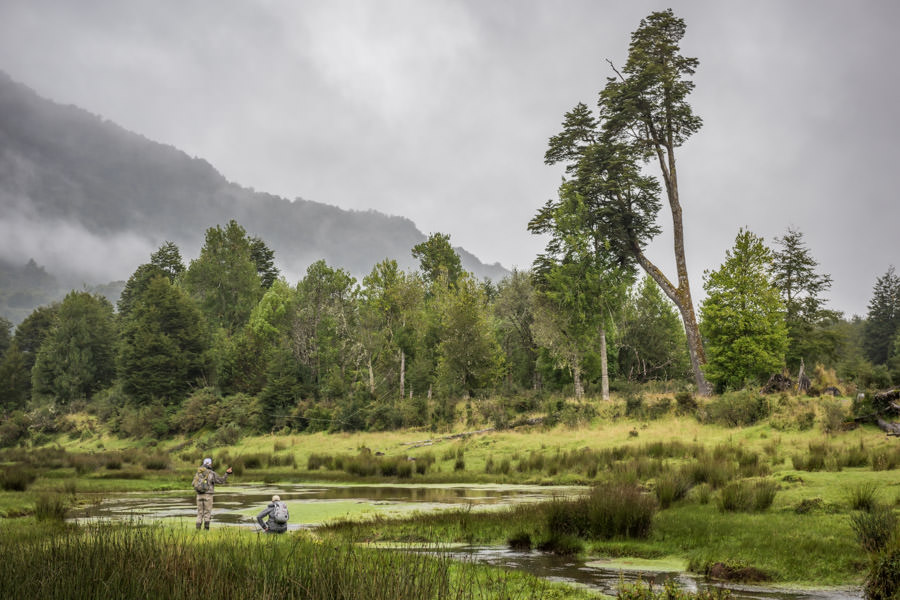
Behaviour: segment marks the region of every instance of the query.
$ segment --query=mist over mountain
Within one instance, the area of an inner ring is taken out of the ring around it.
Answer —
[[[80,108],[48,101],[0,70],[0,263],[10,275],[0,279],[0,287],[42,266],[58,286],[83,288],[126,278],[166,240],[177,243],[187,264],[198,255],[207,228],[236,219],[251,235],[261,237],[276,254],[276,263],[290,283],[302,278],[308,265],[320,258],[361,278],[380,260],[393,257],[404,269],[416,268],[410,248],[427,238],[409,219],[370,211],[352,211],[300,198],[293,201],[231,183],[202,158],[191,157],[176,148],[152,141]],[[508,271],[499,264],[486,265],[462,248],[457,248],[464,267],[479,277],[502,278]]]

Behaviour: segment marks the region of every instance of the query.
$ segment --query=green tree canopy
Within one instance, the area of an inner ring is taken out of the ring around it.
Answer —
[[[460,258],[450,244],[450,236],[442,233],[432,233],[425,242],[415,245],[412,250],[412,256],[420,261],[420,268],[427,282],[435,282],[443,272],[451,284],[455,284],[463,272]]]
[[[103,297],[83,292],[71,291],[60,304],[51,330],[40,347],[32,373],[33,393],[64,405],[80,399],[88,399],[96,392],[108,386],[115,378],[115,354],[116,334],[112,304]]]
[[[894,267],[890,266],[885,274],[877,279],[868,308],[863,345],[866,355],[874,364],[885,364],[891,356],[895,338],[900,331],[900,277],[896,273]]]
[[[207,229],[205,241],[198,258],[192,261],[184,276],[185,287],[198,304],[210,324],[215,328],[221,327],[231,334],[239,330],[247,321],[253,308],[262,296],[263,289],[252,254],[251,241],[246,232],[236,221],[231,220],[224,229],[219,226]]]
[[[535,306],[535,293],[531,273],[515,270],[498,284],[497,297],[493,305],[495,317],[498,323],[498,330],[500,343],[506,357],[508,387],[537,388],[536,373],[537,345],[534,339],[533,329]]]
[[[157,251],[151,254],[150,263],[162,270],[172,283],[185,271],[185,266],[179,248],[172,242],[166,241]]]
[[[701,395],[710,392],[701,367],[706,359],[695,316],[686,263],[681,203],[674,151],[702,126],[702,120],[695,115],[687,99],[694,86],[692,79],[698,60],[680,54],[680,44],[685,32],[685,22],[666,9],[649,14],[632,35],[627,62],[621,71],[615,69],[599,96],[598,112],[595,117],[582,103],[566,114],[561,133],[551,138],[545,161],[549,164],[565,162],[568,176],[594,216],[585,222],[624,266],[636,262],[652,277],[681,312],[695,380]],[[665,191],[673,219],[674,254],[677,278],[673,284],[644,253],[645,244],[659,232],[656,220],[659,208],[658,195],[661,189]],[[640,162],[656,162],[663,185],[642,173]],[[534,223],[539,225],[543,217],[540,212]],[[553,211],[552,202],[544,211]]]
[[[132,302],[132,308],[122,322],[119,349],[118,372],[124,391],[140,403],[146,404],[157,399],[168,405],[179,405],[191,388],[206,376],[207,362],[206,352],[208,338],[202,314],[185,292],[171,283],[165,275],[158,275],[147,282],[145,288]]]
[[[785,235],[776,239],[779,249],[772,254],[773,279],[780,292],[785,308],[785,320],[788,330],[789,345],[786,355],[787,366],[795,370],[803,360],[811,365],[817,362],[833,362],[836,358],[838,341],[836,331],[833,326],[839,317],[838,313],[825,308],[824,294],[831,288],[832,280],[829,275],[817,273],[818,264],[804,243],[802,233],[789,227]]]
[[[456,286],[448,286],[436,299],[438,311],[441,316],[441,339],[437,348],[437,360],[436,383],[445,395],[463,395],[470,397],[484,390],[492,388],[502,374],[503,366],[503,354],[493,334],[493,325],[483,289],[470,275],[464,274],[456,282]]]
[[[653,279],[647,275],[630,293],[623,312],[618,345],[619,369],[621,374],[631,380],[646,381],[657,379],[679,379],[688,375],[690,370],[683,330],[676,309],[662,293]]]
[[[708,295],[701,307],[701,329],[707,344],[709,360],[705,368],[707,376],[721,390],[741,387],[749,383],[762,381],[783,368],[788,341],[784,315],[784,306],[774,282],[771,267],[772,253],[764,244],[762,239],[748,230],[741,229],[736,238],[734,247],[726,253],[726,260],[717,270],[705,272],[705,289]]]
[[[354,376],[353,370],[359,362],[362,352],[356,339],[358,286],[355,279],[342,269],[331,268],[323,261],[318,261],[310,265],[304,278],[298,284],[298,309],[293,327],[293,350],[300,363],[308,369],[315,385],[314,393],[330,399],[344,394],[348,380]]]

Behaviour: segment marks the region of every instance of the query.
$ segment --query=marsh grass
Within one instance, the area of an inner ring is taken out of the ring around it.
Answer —
[[[33,468],[17,465],[3,469],[0,473],[0,488],[7,491],[23,492],[36,480],[37,474]]]
[[[865,551],[872,553],[878,552],[886,548],[890,542],[896,539],[897,529],[897,517],[891,508],[883,505],[877,505],[868,510],[855,513],[850,517],[850,524],[858,542]]]
[[[638,486],[624,483],[616,483],[595,486],[588,495],[573,499],[552,499],[545,506],[547,527],[550,536],[570,535],[588,539],[605,539],[619,537],[646,538],[652,529],[653,517],[657,510],[657,503],[654,497],[642,491]]]
[[[871,511],[878,505],[878,487],[872,482],[862,482],[851,488],[847,491],[847,496],[849,507],[853,510]]]
[[[71,599],[73,590],[103,593],[104,589],[119,598],[196,598],[199,581],[205,598],[243,598],[316,599],[363,598],[375,600],[494,598],[524,599],[562,596],[558,588],[531,577],[467,563],[456,563],[439,554],[404,553],[364,548],[344,543],[322,543],[298,534],[276,539],[239,532],[214,532],[212,536],[199,538],[188,533],[154,528],[100,525],[82,530],[67,530],[33,540],[27,538],[16,544],[5,544],[4,560],[0,562],[0,598]],[[31,572],[35,565],[53,565],[42,569],[39,577],[24,577],[20,574]]]
[[[743,480],[731,483],[722,488],[719,495],[717,506],[721,512],[760,512],[768,509],[773,503],[777,490],[777,484],[773,481],[764,479],[755,481]]]
[[[661,509],[668,509],[673,503],[682,499],[686,496],[691,486],[689,479],[679,472],[671,472],[660,476],[657,480],[654,490]]]
[[[57,494],[42,494],[37,497],[35,505],[35,518],[39,521],[51,521],[62,522],[65,518],[67,511],[68,505],[63,495]]]

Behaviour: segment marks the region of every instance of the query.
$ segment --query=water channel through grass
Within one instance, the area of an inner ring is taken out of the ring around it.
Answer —
[[[276,493],[288,504],[291,515],[290,530],[309,529],[333,520],[400,517],[418,512],[430,512],[468,507],[472,510],[488,510],[584,493],[586,488],[563,486],[488,485],[320,485],[298,484],[268,485],[225,485],[216,491],[213,521],[215,525],[256,529],[255,516]],[[708,584],[699,578],[685,572],[685,566],[668,561],[614,561],[594,560],[576,556],[559,556],[539,551],[515,550],[503,546],[451,545],[436,548],[432,545],[387,545],[382,547],[410,552],[439,552],[456,560],[482,563],[525,572],[552,581],[569,583],[613,596],[620,584],[641,581],[658,585],[673,579],[681,588],[691,591],[706,588]],[[132,493],[108,495],[71,513],[70,518],[79,521],[161,521],[173,527],[191,527],[195,519],[195,500],[192,492]],[[863,597],[859,588],[802,590],[728,584],[734,598],[740,600],[758,599],[803,600],[818,598],[829,600],[856,600]]]

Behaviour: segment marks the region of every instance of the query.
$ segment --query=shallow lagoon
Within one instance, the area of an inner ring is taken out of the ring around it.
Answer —
[[[217,486],[212,522],[225,525],[255,527],[255,515],[266,506],[275,493],[288,504],[291,516],[290,529],[316,526],[328,520],[377,514],[394,515],[415,511],[430,511],[457,508],[461,505],[470,505],[476,510],[502,507],[517,503],[546,500],[555,496],[567,496],[583,493],[587,488],[564,486],[480,485],[449,485],[445,484],[389,485],[270,484]],[[72,512],[71,518],[78,520],[93,519],[116,520],[182,520],[193,523],[196,516],[195,493],[187,491],[109,494],[86,507]]]
[[[585,493],[587,488],[570,486],[374,484],[370,485],[296,484],[243,484],[218,487],[215,496],[213,524],[257,529],[254,516],[277,494],[288,504],[291,516],[290,529],[312,528],[326,521],[343,518],[365,518],[376,515],[389,516],[419,511],[437,511],[469,506],[474,510],[489,510],[523,502],[532,502]],[[575,557],[562,557],[534,551],[520,551],[494,546],[463,547],[450,545],[439,550],[459,560],[474,561],[524,571],[549,580],[570,583],[613,595],[620,582],[645,581],[660,585],[672,578],[684,589],[695,590],[707,587],[703,581],[683,572],[684,565],[663,561],[588,561]],[[71,514],[74,520],[109,520],[170,521],[192,528],[196,517],[195,494],[190,490],[170,492],[110,494]],[[786,600],[858,600],[863,597],[860,589],[832,590],[795,590],[781,588],[727,584],[735,600],[767,599]],[[435,551],[435,548],[402,547],[406,551]]]

